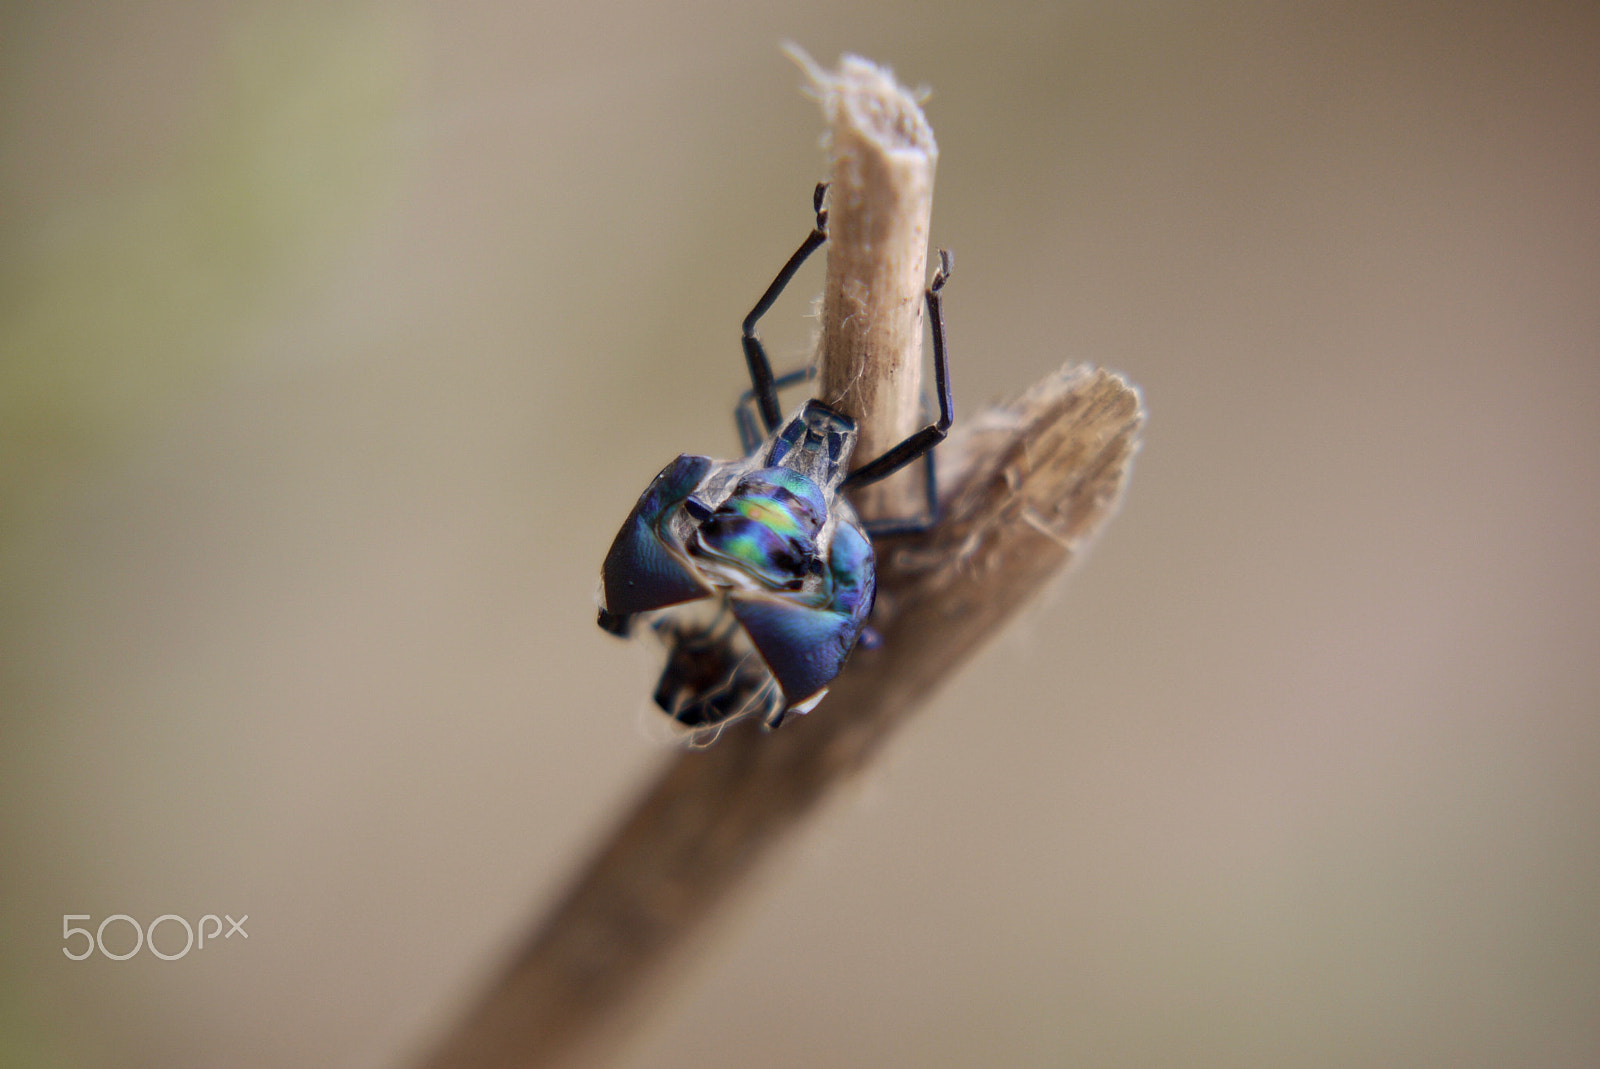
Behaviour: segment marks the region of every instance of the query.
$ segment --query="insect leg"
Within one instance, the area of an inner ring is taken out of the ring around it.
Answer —
[[[781,414],[777,399],[777,388],[766,352],[755,332],[756,323],[771,307],[793,276],[814,251],[826,241],[827,212],[822,205],[827,186],[826,182],[817,184],[814,194],[815,225],[811,232],[779,272],[742,324],[742,343],[752,382],[752,391],[757,401],[765,430],[763,435],[772,433],[781,423]]]
[[[940,265],[925,295],[932,327],[935,381],[940,413],[937,421],[910,436],[877,458],[853,471],[842,483],[841,489],[848,491],[879,481],[926,454],[945,438],[953,420],[953,404],[949,381],[941,291],[951,272],[952,256],[945,250],[940,250]],[[930,507],[936,503],[930,498]]]
[[[735,408],[735,420],[744,454],[748,456],[756,452],[765,436],[758,428],[755,406],[755,392],[752,388],[742,394]],[[801,382],[813,380],[817,374],[816,365],[808,365],[778,377],[774,382],[774,391],[780,391]]]

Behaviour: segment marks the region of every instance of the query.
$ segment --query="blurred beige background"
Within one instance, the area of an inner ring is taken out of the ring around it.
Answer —
[[[1143,385],[1152,420],[1125,510],[1081,571],[985,653],[749,893],[633,1043],[628,1066],[1595,1066],[1600,1043],[1600,11],[1572,5],[601,4],[222,5],[6,5],[0,37],[0,1064],[23,1066],[390,1066],[441,1026],[663,756],[640,724],[654,664],[593,627],[591,598],[603,549],[646,480],[677,451],[732,452],[738,320],[806,229],[821,121],[777,44],[792,38],[825,62],[857,50],[936,90],[927,108],[942,148],[933,238],[959,254],[948,302],[958,406],[967,414],[1073,358],[1106,363]],[[178,959],[66,960],[61,916],[249,914],[248,933]],[[811,273],[765,329],[780,357],[804,353]]]

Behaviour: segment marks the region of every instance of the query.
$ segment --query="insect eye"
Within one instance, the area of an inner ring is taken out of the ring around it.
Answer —
[[[684,507],[691,517],[698,522],[703,522],[713,514],[713,510],[704,502],[694,496],[689,496],[684,503]]]

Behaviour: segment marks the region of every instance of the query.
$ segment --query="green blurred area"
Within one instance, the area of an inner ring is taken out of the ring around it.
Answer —
[[[70,114],[48,91],[52,83],[89,84],[87,104],[119,95],[106,72],[60,45],[58,35],[71,39],[78,18],[116,23],[118,15],[89,8],[9,16],[0,34],[0,277],[0,611],[7,666],[0,674],[0,722],[11,745],[19,745],[33,727],[77,715],[73,708],[39,702],[35,685],[50,656],[31,632],[53,589],[39,577],[71,564],[71,554],[31,544],[41,536],[54,542],[58,511],[78,504],[208,390],[265,358],[258,340],[279,315],[338,271],[343,249],[391,202],[405,156],[396,121],[415,86],[415,25],[406,12],[311,6],[249,12],[222,8],[203,50],[176,56],[194,68],[164,105],[174,137],[153,159],[140,158],[137,134],[114,146],[109,163],[60,174],[51,169],[57,110]],[[0,961],[0,1065],[42,1067],[121,1062],[105,1020],[64,1040],[59,1024],[40,1014],[35,972],[14,958]],[[7,890],[37,868],[14,833],[7,837]],[[147,85],[127,89],[135,98],[149,95]],[[68,67],[39,77],[40,66]]]
[[[183,105],[180,144],[156,167],[77,186],[60,185],[25,213],[15,196],[0,201],[4,239],[0,262],[0,518],[0,540],[35,508],[48,507],[60,483],[88,474],[228,367],[249,358],[248,338],[267,323],[284,296],[317,286],[322,271],[393,192],[401,148],[395,124],[412,78],[412,42],[404,18],[332,8],[252,16],[226,28]],[[49,105],[12,77],[0,105],[15,130],[17,113]],[[33,148],[7,137],[0,181],[16,182],[29,166]],[[8,54],[49,45],[24,33],[6,34]]]

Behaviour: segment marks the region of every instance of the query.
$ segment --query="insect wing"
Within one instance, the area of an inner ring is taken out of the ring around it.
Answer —
[[[673,522],[685,501],[695,492],[718,465],[706,456],[683,454],[662,470],[641,496],[610,547],[602,567],[602,591],[601,626],[620,634],[626,633],[628,616],[705,597],[712,590],[687,557],[677,523]]]
[[[858,638],[872,604],[875,588],[874,557],[870,542],[854,523],[840,521],[835,527],[829,558],[830,584],[814,600],[757,593],[735,593],[730,600],[734,614],[779,683],[790,708],[803,707],[838,675]]]

